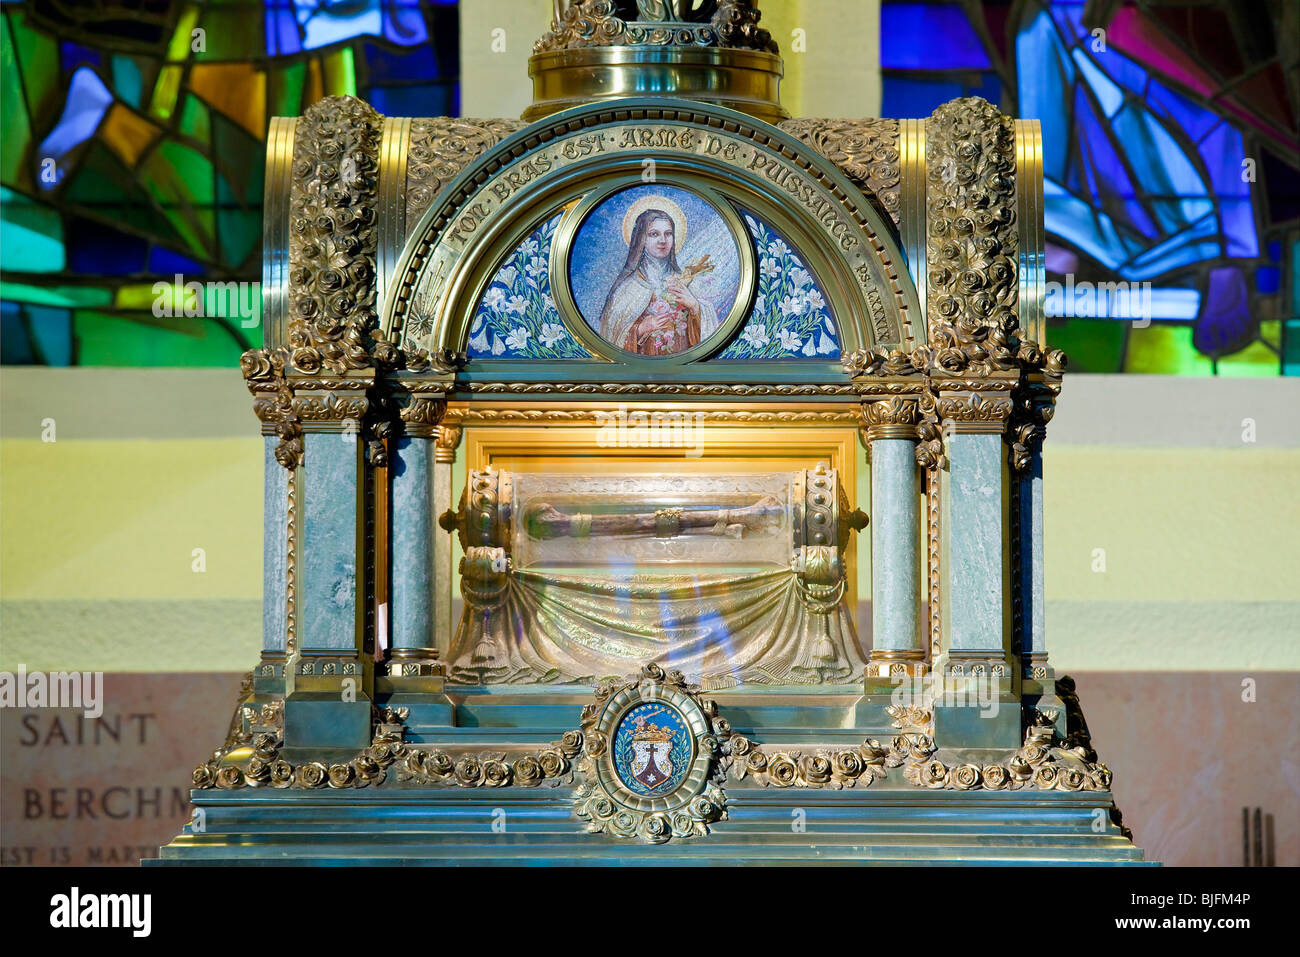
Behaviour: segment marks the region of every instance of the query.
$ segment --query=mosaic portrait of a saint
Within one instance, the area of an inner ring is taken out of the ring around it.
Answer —
[[[740,251],[725,218],[705,199],[687,190],[660,184],[629,187],[605,199],[591,211],[576,233],[569,268],[574,298],[585,321],[609,344],[630,353],[651,357],[678,355],[709,339],[734,307],[740,284]]]

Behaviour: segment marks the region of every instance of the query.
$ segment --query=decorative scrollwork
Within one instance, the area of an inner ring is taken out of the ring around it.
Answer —
[[[911,762],[904,770],[904,779],[915,785],[932,789],[974,790],[1015,790],[1027,787],[1043,790],[1080,791],[1109,790],[1113,775],[1105,765],[1096,762],[1095,755],[1087,745],[1061,742],[1054,729],[1055,712],[1035,710],[1032,722],[1026,730],[1023,746],[1003,762],[987,764],[961,763],[950,764],[936,759]]]
[[[296,372],[310,374],[326,369],[337,374],[373,365],[367,336],[375,326],[376,189],[382,117],[364,101],[347,96],[326,98],[309,107],[296,126],[290,198],[291,231],[289,245],[290,318],[288,337],[291,364]]]
[[[731,776],[737,780],[749,779],[765,787],[788,788],[822,788],[841,789],[860,785],[866,787],[887,776],[887,769],[898,767],[909,761],[923,761],[936,751],[930,732],[931,716],[928,711],[891,705],[887,710],[894,719],[893,724],[900,731],[886,747],[875,739],[868,739],[855,748],[819,749],[807,754],[801,750],[780,750],[766,749],[741,736],[733,735],[730,742]]]
[[[335,788],[363,787],[384,784],[388,768],[405,749],[402,739],[406,709],[375,710],[372,744],[347,762],[308,761],[295,765],[279,756],[283,741],[282,729],[277,726],[251,734],[251,755],[237,757],[231,747],[216,751],[209,761],[195,768],[192,777],[193,788],[239,789],[245,787],[304,788],[330,787]]]
[[[488,149],[526,125],[523,121],[509,119],[434,117],[412,119],[407,149],[406,206],[407,229],[409,233],[443,188],[471,162]]]
[[[192,782],[196,789],[232,789],[263,787],[305,789],[323,788],[358,788],[396,783],[421,787],[557,787],[573,780],[573,761],[584,745],[582,732],[573,729],[545,748],[514,756],[504,753],[450,753],[444,749],[414,746],[404,743],[406,708],[375,709],[372,744],[347,762],[301,761],[296,765],[282,758],[282,709],[263,705],[260,716],[261,726],[255,725],[251,733],[232,734],[225,747],[193,771]],[[251,745],[251,756],[241,753]]]
[[[1012,403],[1010,398],[997,397],[987,398],[979,393],[951,396],[941,396],[937,403],[937,414],[941,420],[964,422],[1005,422],[1011,413]]]
[[[534,43],[534,54],[587,47],[620,45],[720,47],[759,50],[777,54],[779,50],[769,33],[757,26],[760,14],[752,0],[719,0],[711,16],[704,17],[704,7],[694,10],[692,0],[636,0],[638,18],[627,19],[612,0],[578,0],[568,7],[561,19],[552,22],[550,31]]]
[[[898,121],[893,119],[862,119],[856,120],[799,118],[780,122],[779,127],[812,147],[841,169],[894,223],[898,223],[900,211],[900,165]]]

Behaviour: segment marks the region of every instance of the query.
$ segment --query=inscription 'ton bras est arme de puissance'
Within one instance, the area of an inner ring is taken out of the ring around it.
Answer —
[[[556,142],[511,164],[493,177],[451,223],[442,241],[461,251],[487,220],[520,190],[557,169],[602,154],[651,149],[708,157],[762,176],[785,192],[816,219],[845,252],[855,250],[860,241],[832,198],[827,197],[819,186],[778,156],[731,137],[687,127],[669,126],[628,126],[601,132],[587,133]]]

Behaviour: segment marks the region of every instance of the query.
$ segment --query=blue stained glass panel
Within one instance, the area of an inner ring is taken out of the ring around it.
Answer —
[[[1256,288],[1262,294],[1269,295],[1276,294],[1281,289],[1281,270],[1275,266],[1259,267],[1256,273]]]
[[[1226,123],[1221,123],[1200,141],[1198,150],[1208,170],[1211,185],[1218,195],[1224,197],[1232,196],[1243,197],[1249,196],[1250,191],[1248,183],[1243,179],[1244,148],[1241,133]]]
[[[1252,258],[1258,255],[1258,245],[1253,204],[1247,199],[1230,199],[1221,201],[1222,230],[1227,238],[1226,255],[1230,257],[1245,257]]]
[[[177,274],[188,276],[200,275],[206,273],[206,267],[199,263],[164,246],[155,246],[149,254],[148,270],[152,273],[171,277]]]
[[[1021,64],[1034,64],[1033,70],[1021,70],[1019,86],[1019,112],[1022,117],[1038,119],[1042,127],[1043,161],[1046,176],[1065,183],[1071,136],[1071,115],[1067,105],[1070,101],[1067,92],[1073,82],[1075,70],[1073,63],[1065,56],[1050,17],[1043,12],[1016,39],[1017,59]],[[887,115],[903,115],[885,111]]]
[[[413,82],[428,83],[440,77],[440,71],[433,49],[428,46],[421,46],[409,51],[391,52],[378,45],[367,44],[365,59],[369,81],[374,84]]]
[[[1157,115],[1170,121],[1178,127],[1184,130],[1193,141],[1197,141],[1221,121],[1214,113],[1185,98],[1156,81],[1152,81],[1147,92],[1146,101],[1148,108]]]
[[[265,38],[267,54],[271,56],[297,54],[302,50],[298,22],[292,7],[292,0],[266,0],[265,23]]]
[[[991,65],[983,44],[962,8],[954,5],[930,3],[885,3],[881,9],[881,67],[885,69],[988,69]]]
[[[1105,116],[1112,117],[1123,105],[1125,98],[1123,90],[1094,64],[1083,50],[1076,48],[1073,52],[1073,58],[1100,105]]]
[[[388,0],[385,6],[384,36],[391,42],[404,46],[412,46],[425,43],[429,38],[423,15],[417,0]]]
[[[90,220],[78,219],[70,223],[68,231],[68,265],[73,271],[90,275],[127,275],[143,271],[148,244],[144,239],[124,233],[107,225]]]
[[[71,41],[64,41],[60,46],[60,63],[64,72],[70,72],[82,66],[101,66],[102,58],[100,51],[86,47]]]
[[[367,91],[366,98],[377,111],[388,116],[435,116],[446,115],[453,116],[458,114],[457,89],[450,84],[422,86],[376,86]]]
[[[921,118],[929,116],[939,105],[964,95],[964,86],[958,82],[923,80],[885,74],[882,78],[882,114],[889,117],[906,118]]]
[[[63,180],[65,172],[61,164],[56,163],[54,182],[49,182],[49,177],[42,176],[40,166],[45,158],[60,159],[94,133],[113,100],[113,96],[96,73],[88,67],[81,67],[72,76],[64,111],[57,125],[40,145],[38,154],[34,159],[38,167],[36,179],[47,190]]]

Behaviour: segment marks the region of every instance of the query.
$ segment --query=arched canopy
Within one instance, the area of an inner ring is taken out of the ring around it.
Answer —
[[[812,268],[839,327],[839,345],[843,353],[873,347],[909,350],[926,340],[924,321],[893,227],[831,161],[777,128],[723,107],[658,99],[633,99],[581,106],[534,123],[486,151],[443,190],[411,234],[382,304],[381,324],[390,341],[435,352],[467,353],[474,314],[499,265],[542,223],[564,213],[550,263],[564,265],[577,231],[573,218],[591,206],[591,195],[649,182],[695,192],[770,223]],[[602,347],[562,289],[556,290],[556,306],[566,326],[590,349],[591,357],[566,360],[562,378],[572,380],[594,376],[600,381],[639,380],[652,373],[682,381],[845,381],[836,355],[797,362],[730,361],[717,358],[740,331],[745,309],[752,305],[753,283],[740,282],[740,296],[750,296],[731,323],[680,360],[666,363]],[[469,362],[461,374],[543,379],[557,377],[556,363],[484,359]]]

